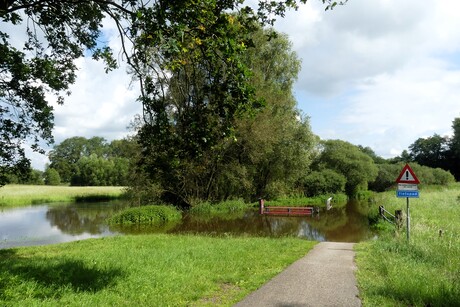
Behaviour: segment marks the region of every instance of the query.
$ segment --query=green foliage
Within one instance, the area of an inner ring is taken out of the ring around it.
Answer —
[[[320,171],[314,171],[307,175],[302,181],[305,191],[305,195],[311,197],[311,196],[333,194],[337,193],[341,193],[345,191],[345,186],[347,179],[343,175],[336,172],[330,169],[325,169]]]
[[[67,139],[55,146],[49,155],[50,161],[50,168],[55,169],[59,174],[63,182],[67,182],[79,186],[122,186],[128,184],[129,164],[129,160],[134,154],[137,149],[133,140],[115,140],[109,143],[103,138],[99,137],[93,137],[89,139],[82,137],[73,137]]]
[[[49,144],[53,142],[52,131],[54,123],[53,108],[49,99],[56,100],[58,104],[63,104],[64,96],[70,94],[69,88],[76,80],[76,68],[74,60],[82,56],[86,50],[97,54],[99,50],[97,40],[100,35],[100,29],[105,12],[117,7],[110,2],[104,1],[78,1],[74,3],[55,1],[0,1],[0,20],[9,26],[0,30],[0,108],[0,167],[4,172],[12,168],[19,171],[25,171],[24,167],[28,163],[21,145],[25,140],[31,140],[33,150],[44,152],[40,148],[40,139]],[[20,31],[25,29],[27,38],[22,46],[18,45],[7,30]],[[110,68],[114,68],[113,61],[108,63]],[[110,58],[109,53],[105,53],[106,59]],[[4,183],[0,177],[0,185]]]
[[[241,44],[230,63],[222,63],[220,57],[210,59],[202,54],[190,54],[192,46],[182,53],[175,54],[186,56],[187,64],[180,69],[174,70],[169,79],[163,81],[171,83],[169,95],[155,102],[163,105],[155,112],[155,117],[148,116],[149,121],[143,126],[138,137],[144,149],[140,164],[152,181],[159,184],[163,190],[163,201],[190,206],[203,201],[215,201],[241,197],[247,200],[255,198],[260,195],[269,196],[292,193],[296,183],[310,163],[312,149],[315,139],[310,128],[308,118],[301,118],[292,94],[292,86],[300,67],[300,62],[292,50],[292,46],[285,36],[261,29],[251,34],[248,28],[241,32],[241,27],[248,27],[245,15],[227,15],[221,27],[228,28],[229,34]],[[248,97],[234,96],[237,92],[227,90],[226,86],[242,87],[220,77],[209,81],[210,71],[225,69],[226,73],[241,74],[240,67],[235,63],[252,68],[248,86],[256,91]],[[203,32],[199,48],[214,48],[215,38],[210,38]],[[258,106],[234,108],[246,100],[254,102],[265,101],[265,108],[257,110]],[[221,105],[221,99],[226,99],[230,112],[219,112],[213,105]],[[226,46],[235,42],[229,42],[227,37],[220,43]],[[245,47],[250,41],[254,47],[250,48]],[[222,89],[226,94],[216,95]],[[252,24],[250,29],[257,29]]]
[[[179,221],[182,217],[181,212],[175,208],[171,206],[163,206],[151,205],[149,206],[133,207],[121,211],[115,214],[109,219],[109,223],[114,224],[146,224],[157,225],[169,222]]]
[[[414,143],[409,146],[410,154],[413,161],[419,164],[435,168],[442,167],[446,167],[446,161],[449,149],[447,137],[442,137],[435,133],[432,137],[425,138],[421,138],[417,139]]]
[[[338,173],[343,175],[346,178],[345,191],[347,195],[353,197],[361,190],[367,190],[368,183],[374,180],[378,173],[378,169],[374,162],[368,155],[364,153],[356,146],[344,141],[338,140],[330,140],[326,141],[323,141],[321,151],[315,163],[316,170],[331,169]]]
[[[404,164],[393,164],[385,163],[383,164],[377,164],[378,172],[377,176],[374,181],[369,183],[369,189],[378,192],[382,192],[396,185],[396,180],[398,176],[402,170]]]
[[[448,171],[438,168],[433,168],[425,166],[422,166],[416,163],[410,163],[410,165],[417,177],[421,182],[420,186],[433,185],[442,185],[446,186],[456,181],[454,176]],[[379,192],[382,192],[395,187],[397,178],[404,166],[404,163],[392,164],[385,163],[387,164],[378,164],[377,166],[379,170],[377,177],[375,180],[369,183],[369,189]]]
[[[54,169],[49,167],[47,167],[44,173],[44,178],[46,186],[47,185],[60,185],[61,181],[59,173]]]

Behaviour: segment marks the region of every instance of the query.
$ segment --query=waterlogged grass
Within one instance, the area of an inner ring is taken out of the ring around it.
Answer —
[[[139,224],[143,224],[158,225],[181,220],[182,216],[181,212],[172,206],[158,205],[151,205],[149,206],[135,207],[122,210],[111,217],[108,221],[111,224],[122,224],[126,225]]]
[[[124,187],[81,187],[59,186],[29,185],[7,185],[0,188],[0,206],[19,206],[43,203],[56,202],[92,201],[93,200],[107,200],[119,198],[121,197],[124,191]]]
[[[356,259],[358,267],[357,277],[361,296],[364,306],[459,306],[460,302],[460,186],[456,184],[441,189],[426,187],[420,191],[420,199],[410,199],[410,213],[411,219],[410,242],[408,243],[406,237],[405,226],[398,231],[386,222],[379,222],[380,235],[378,239],[358,244],[356,249],[357,255]],[[396,198],[394,191],[385,193],[379,194],[375,210],[377,212],[378,205],[384,205],[388,211],[393,212],[397,209],[402,209],[406,213],[406,198]]]
[[[255,203],[246,203],[242,200],[231,200],[227,201],[221,202],[214,204],[207,202],[201,203],[190,208],[189,213],[193,214],[206,215],[210,215],[214,216],[223,214],[227,214],[244,212],[251,208],[256,208],[254,207],[259,205]]]
[[[266,238],[217,238],[197,236],[157,235],[139,235],[137,236],[122,236],[88,240],[49,246],[0,250],[0,305],[17,306],[211,306],[230,306],[283,270],[288,265],[308,253],[315,243],[293,238],[274,239]]]
[[[346,205],[348,199],[346,195],[342,194],[335,194],[333,195],[324,195],[313,197],[281,198],[267,201],[266,199],[265,204],[267,206],[281,206],[300,207],[313,206],[326,207],[326,200],[332,196],[332,203],[334,207],[341,207]]]

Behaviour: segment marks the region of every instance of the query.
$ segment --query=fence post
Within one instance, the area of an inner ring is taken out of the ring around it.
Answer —
[[[395,210],[395,222],[399,230],[402,227],[403,223],[403,221],[402,210]]]
[[[264,200],[261,198],[259,198],[259,212],[260,214],[264,214]]]

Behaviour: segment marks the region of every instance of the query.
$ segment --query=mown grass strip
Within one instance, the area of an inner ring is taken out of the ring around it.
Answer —
[[[315,243],[294,238],[273,239],[267,238],[236,238],[232,237],[220,238],[201,236],[161,235],[140,235],[111,237],[81,241],[50,246],[21,248],[0,250],[0,305],[25,306],[199,306],[207,305],[220,306],[230,306],[260,286],[293,262],[308,253]]]
[[[59,186],[26,185],[25,185],[7,185],[0,188],[0,206],[7,207],[20,206],[43,203],[58,202],[90,201],[99,200],[109,200],[119,198],[123,195],[124,189],[123,187],[81,187]]]
[[[375,240],[358,244],[356,249],[358,270],[357,275],[360,291],[364,306],[457,306],[460,301],[460,224],[458,220],[460,213],[460,189],[457,184],[455,188],[431,189],[427,188],[420,191],[420,199],[410,199],[411,223],[410,243],[406,239],[405,226],[399,231],[386,222],[381,222],[377,225],[380,230],[379,238]],[[375,209],[376,213],[378,205],[383,205],[391,212],[397,209],[406,209],[406,198],[396,198],[394,191],[380,194]]]

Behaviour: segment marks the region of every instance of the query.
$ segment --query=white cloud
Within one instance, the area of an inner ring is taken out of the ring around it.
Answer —
[[[137,88],[129,88],[130,81],[130,77],[123,68],[111,72],[107,74],[104,71],[104,64],[100,62],[96,62],[88,58],[82,58],[76,61],[79,69],[77,81],[71,88],[72,94],[62,106],[55,106],[55,136],[57,143],[69,137],[76,136],[92,137],[96,135],[94,131],[100,131],[98,135],[108,139],[121,138],[128,133],[126,128],[135,115],[141,111],[140,105],[136,100],[138,95]]]
[[[303,61],[302,69],[296,87],[300,107],[312,117],[313,131],[325,139],[336,138],[371,147],[379,154],[387,157],[399,154],[419,137],[426,137],[436,133],[443,135],[450,133],[451,121],[460,115],[460,2],[452,0],[440,1],[430,0],[422,2],[414,0],[401,1],[391,0],[351,0],[344,6],[337,7],[332,11],[324,12],[321,1],[310,1],[302,9],[309,12],[311,22],[306,22],[302,12],[290,12],[285,20],[279,22],[276,28],[289,34],[296,50]],[[309,96],[310,100],[302,99]]]
[[[452,120],[460,115],[460,2],[453,0],[428,0],[421,2],[417,0],[351,0],[345,5],[326,12],[322,1],[310,0],[297,11],[287,12],[285,19],[279,19],[275,26],[279,30],[288,34],[302,62],[302,69],[295,87],[300,109],[312,117],[312,131],[324,139],[330,138],[347,140],[355,144],[372,147],[378,154],[387,157],[399,154],[419,137],[426,137],[436,133],[443,135],[449,133]],[[141,112],[141,105],[135,101],[137,94],[136,89],[128,89],[130,80],[123,68],[105,75],[103,64],[82,58],[78,63],[80,69],[76,84],[72,88],[73,93],[64,106],[56,108],[56,127],[55,134],[57,142],[75,135],[90,137],[96,135],[111,139],[120,137],[126,132],[125,128],[134,114]],[[114,25],[106,20],[104,33],[110,45],[119,51],[120,42]]]

